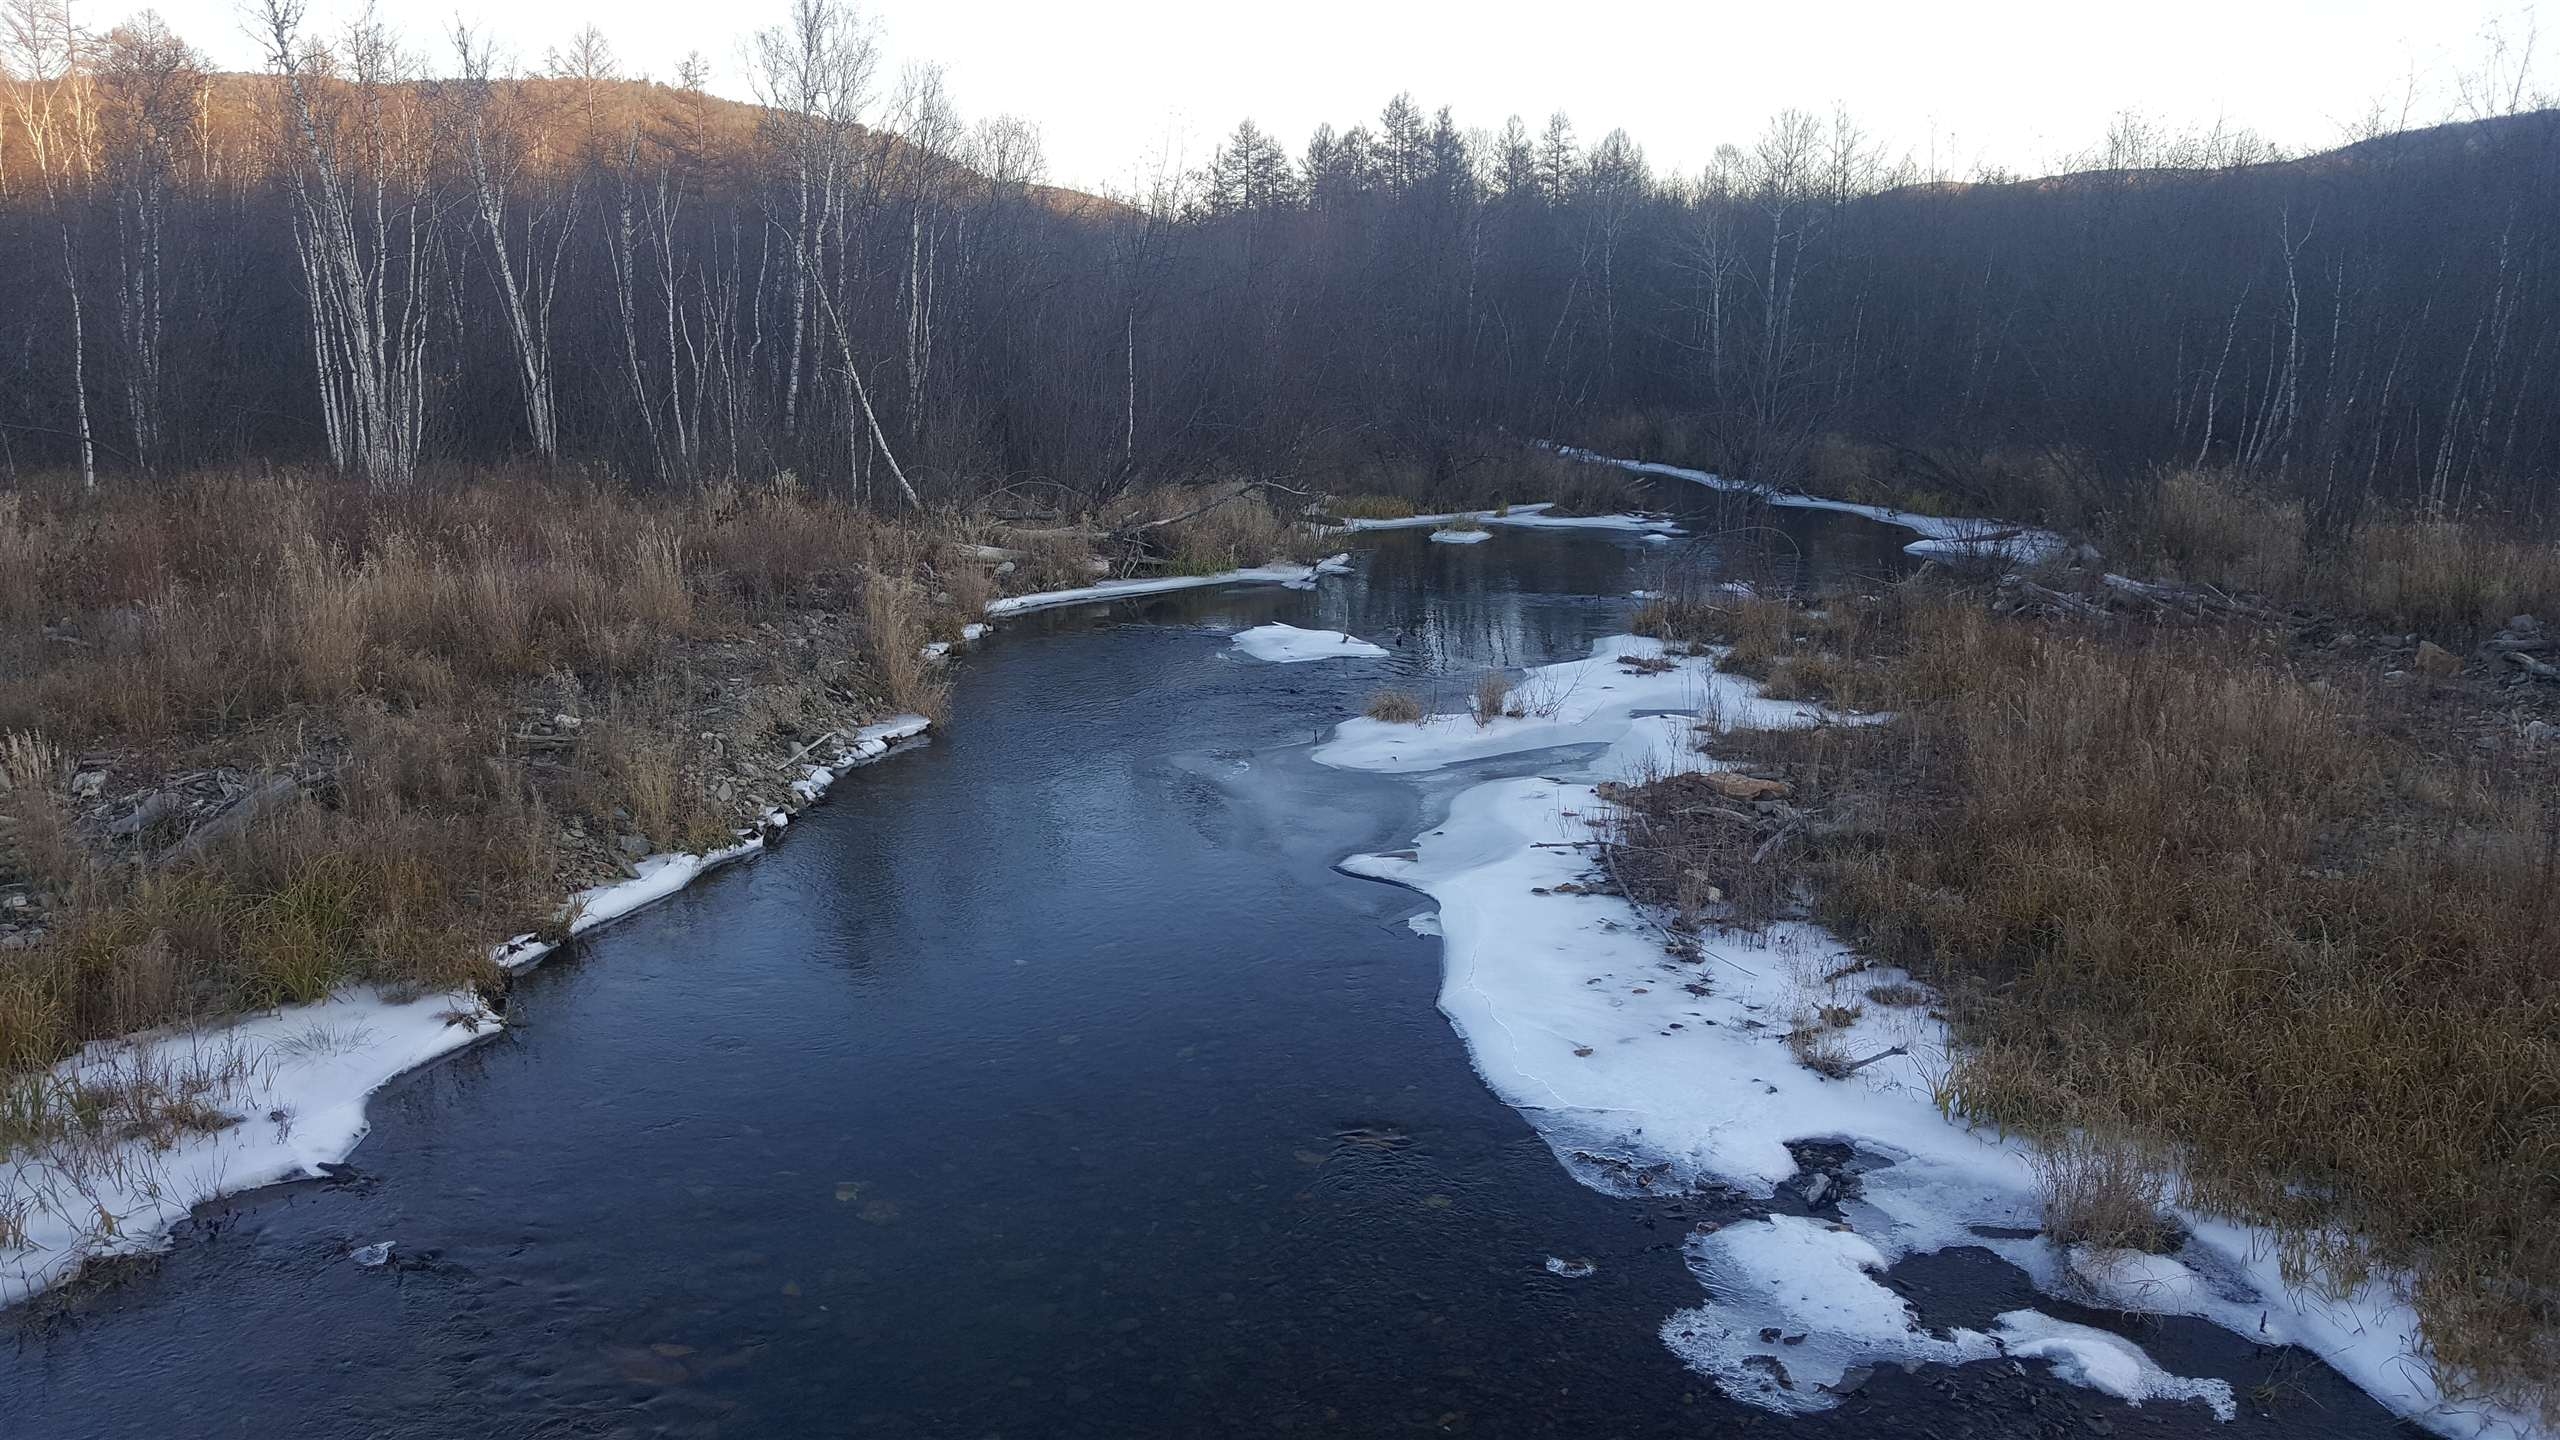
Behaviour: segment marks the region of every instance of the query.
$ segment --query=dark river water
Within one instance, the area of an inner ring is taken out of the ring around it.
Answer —
[[[2185,1321],[2129,1328],[2169,1370],[2231,1378],[2243,1415],[2225,1427],[2196,1404],[2129,1408],[2009,1363],[1879,1376],[1836,1411],[1792,1421],[1726,1402],[1658,1342],[1663,1318],[1703,1298],[1678,1245],[1710,1201],[1612,1198],[1574,1182],[1523,1120],[1486,1091],[1435,1003],[1439,945],[1404,925],[1419,897],[1332,871],[1344,855],[1405,845],[1457,783],[1330,772],[1303,751],[1385,679],[1453,694],[1485,666],[1568,658],[1622,625],[1664,549],[1609,536],[1504,533],[1483,546],[1433,545],[1415,532],[1363,538],[1359,571],[1310,593],[1253,588],[1019,618],[962,665],[947,734],[846,780],[775,849],[566,950],[520,981],[505,1033],[379,1093],[354,1182],[285,1185],[205,1207],[162,1262],[0,1320],[0,1437],[390,1436],[2057,1435],[2394,1434],[2388,1419],[2318,1364]],[[1934,1324],[1974,1324],[2031,1300],[2016,1272],[1977,1251],[1909,1263],[1895,1277]],[[1265,667],[1233,656],[1226,631],[1271,620],[1349,629],[1395,650],[1393,659]],[[1783,518],[1813,572],[1885,572],[1903,536],[1837,516]],[[359,1269],[349,1248],[389,1238],[422,1269]],[[1549,1275],[1548,1255],[1594,1258],[1589,1279]],[[2043,1301],[2065,1319],[2129,1324]]]

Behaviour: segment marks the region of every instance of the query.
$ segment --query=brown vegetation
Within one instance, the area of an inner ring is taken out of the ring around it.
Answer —
[[[1966,1115],[2047,1140],[2045,1168],[2055,1238],[2159,1246],[2166,1174],[2181,1176],[2182,1202],[2274,1227],[2309,1283],[2351,1287],[2375,1264],[2413,1273],[2430,1356],[2452,1393],[2488,1393],[2560,1418],[2560,1247],[2546,1221],[2560,1201],[2551,1117],[2560,1113],[2560,972],[2560,793],[2522,724],[2552,686],[2491,694],[2502,669],[2446,681],[2408,673],[2405,643],[2332,644],[2333,624],[2297,629],[2253,619],[2002,618],[1977,594],[1902,585],[1872,596],[1836,595],[1780,624],[1762,605],[1660,605],[1656,630],[1767,657],[1768,673],[1890,709],[1891,723],[1732,736],[1717,748],[1794,789],[1787,801],[1734,804],[1681,775],[1628,791],[1616,866],[1629,890],[1707,923],[1756,923],[1791,909],[1808,884],[1818,916],[1877,959],[1907,966],[1937,987],[1965,1045],[1948,1096]],[[2429,527],[2435,575],[2506,573],[2507,542]],[[2479,612],[2476,586],[2417,606],[2448,621]],[[1825,1026],[1803,1025],[1800,1044],[1821,1064]],[[1905,986],[1874,1003],[1919,1004],[1927,994]],[[2369,527],[2386,549],[2416,532]]]
[[[391,497],[304,475],[227,471],[83,496],[22,492],[0,498],[0,591],[0,890],[40,926],[13,926],[0,957],[0,1070],[39,1066],[103,1035],[319,996],[357,979],[419,989],[496,983],[485,954],[491,941],[542,924],[569,888],[611,877],[634,851],[719,846],[786,792],[779,760],[837,728],[889,709],[941,710],[945,687],[917,653],[938,621],[931,596],[987,591],[983,566],[930,531],[892,526],[791,484],[716,487],[662,500],[532,476],[477,475]]]
[[[1369,698],[1364,713],[1371,719],[1393,724],[1420,724],[1428,713],[1420,698],[1405,690],[1389,688],[1376,691]]]

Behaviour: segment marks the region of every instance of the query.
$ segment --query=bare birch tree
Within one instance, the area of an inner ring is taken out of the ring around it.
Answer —
[[[164,375],[167,359],[166,314],[169,296],[169,209],[182,158],[192,143],[205,82],[205,61],[148,10],[110,33],[100,58],[106,150],[115,199],[118,326],[127,416],[135,464],[148,471],[159,467],[168,445]]]
[[[69,0],[11,0],[0,14],[0,55],[17,80],[5,88],[52,213],[68,304],[71,379],[80,470],[84,490],[96,487],[96,446],[88,400],[86,314],[74,232],[84,212],[93,176],[93,131],[86,37],[75,22]]]
[[[281,80],[288,126],[301,154],[289,168],[295,205],[295,238],[309,300],[323,421],[334,463],[378,489],[404,488],[415,475],[423,433],[431,267],[437,255],[426,126],[406,123],[393,87],[402,77],[402,61],[392,37],[368,8],[348,30],[338,57],[306,44],[301,32],[304,0],[262,0],[258,21],[270,64]]]
[[[528,433],[537,454],[547,463],[559,458],[558,410],[553,379],[552,312],[569,242],[578,220],[580,189],[574,177],[562,185],[545,179],[534,181],[538,194],[517,197],[524,171],[522,147],[506,135],[494,133],[490,120],[493,92],[491,46],[475,39],[467,26],[458,25],[452,37],[458,63],[456,122],[472,188],[479,228],[490,252],[501,304],[517,364]],[[509,239],[511,219],[519,233],[514,246]]]

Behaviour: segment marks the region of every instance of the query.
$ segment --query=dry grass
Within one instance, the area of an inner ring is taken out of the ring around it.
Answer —
[[[2179,1231],[2163,1214],[2170,1199],[2164,1169],[2129,1143],[2101,1138],[2100,1133],[2083,1127],[2056,1138],[2036,1151],[2036,1173],[2045,1198],[2045,1227],[2048,1240],[2057,1245],[2087,1244],[2098,1248],[2164,1252],[2174,1248]]]
[[[1441,437],[1439,443],[1406,449],[1377,449],[1373,441],[1347,440],[1331,451],[1309,455],[1305,469],[1321,476],[1340,499],[1330,508],[1338,517],[1385,519],[1551,501],[1557,514],[1611,514],[1630,508],[1638,487],[1623,470],[1573,461],[1503,436]],[[1632,455],[1646,452],[1605,450],[1601,453]]]
[[[2298,600],[2376,624],[2444,639],[2458,648],[2517,613],[2560,614],[2560,544],[2502,532],[2497,525],[2385,515],[2368,521],[2334,554],[2319,554],[2310,547],[2300,504],[2256,494],[2224,475],[2183,470],[2161,479],[2151,535],[2132,537],[2138,549],[2147,548],[2167,573],[2193,581]]]
[[[1210,574],[1280,562],[1306,563],[1318,557],[1323,541],[1312,529],[1279,512],[1260,490],[1237,494],[1238,483],[1219,483],[1183,486],[1156,486],[1125,493],[1091,518],[1095,528],[1113,532],[1153,519],[1189,515],[1180,521],[1145,532],[1146,557],[1180,574]]]
[[[1364,494],[1349,497],[1336,503],[1333,508],[1336,515],[1344,519],[1389,520],[1410,518],[1420,512],[1412,500],[1403,496],[1378,494]]]
[[[1510,707],[1513,688],[1509,675],[1501,671],[1489,670],[1479,676],[1471,692],[1470,711],[1479,729],[1503,716]]]
[[[1388,688],[1376,691],[1368,699],[1364,713],[1371,719],[1393,724],[1420,724],[1428,713],[1421,699],[1407,690]]]
[[[938,715],[944,691],[916,656],[938,618],[924,588],[944,541],[805,492],[789,478],[648,500],[608,487],[516,475],[458,477],[386,499],[320,476],[224,471],[105,491],[0,493],[0,880],[33,880],[62,902],[41,944],[0,954],[0,1071],[26,1071],[106,1035],[320,996],[358,979],[420,989],[489,982],[486,944],[548,917],[563,887],[563,820],[603,840],[635,832],[656,849],[699,849],[733,840],[731,809],[707,791],[718,744],[700,735],[702,705],[742,669],[789,668],[806,683]],[[300,797],[235,839],[173,864],[142,860],[177,836],[158,832],[110,852],[74,804],[65,756],[105,753],[120,776],[209,767],[304,776]],[[758,678],[775,696],[740,698],[740,726],[762,741],[813,722],[813,691]],[[799,614],[857,618],[852,652],[765,653],[777,621]],[[563,742],[519,746],[520,717],[563,705],[587,717]],[[708,642],[721,672],[695,676],[692,657]]]
[[[948,716],[949,683],[921,653],[932,634],[924,618],[925,602],[915,584],[891,576],[875,576],[863,588],[862,606],[867,664],[892,707],[940,722]]]
[[[2494,1394],[2560,1420],[2560,1241],[2546,1221],[2560,1205],[2560,970],[2560,797],[2531,770],[2478,756],[2461,731],[2439,735],[2351,679],[2304,676],[2279,639],[2228,629],[2079,631],[1991,617],[1976,598],[1899,591],[1795,643],[1822,646],[1897,714],[1892,724],[1734,737],[1735,750],[1790,777],[1814,822],[1769,859],[1778,876],[1756,883],[1737,851],[1745,826],[1628,856],[1630,886],[1672,895],[1684,870],[1705,870],[1745,917],[1800,878],[1814,884],[1819,915],[1870,954],[1933,980],[1968,1047],[1950,1079],[1951,1100],[1968,1115],[2053,1142],[2046,1166],[2057,1237],[2157,1244],[2159,1175],[2174,1167],[2185,1203],[2270,1226],[2286,1239],[2292,1272],[2325,1289],[2355,1285],[2374,1263],[2413,1273],[2430,1356],[2452,1394]],[[1658,826],[1690,803],[1666,791],[1638,820]]]

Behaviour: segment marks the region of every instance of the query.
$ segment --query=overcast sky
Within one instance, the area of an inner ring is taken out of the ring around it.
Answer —
[[[2045,170],[2101,141],[2111,116],[2130,109],[2177,128],[2230,122],[2297,150],[2329,145],[2375,106],[2430,122],[2453,111],[2461,78],[2482,68],[2492,26],[2521,43],[2533,26],[2533,0],[2161,0],[2099,5],[2083,0],[1837,0],[1821,5],[1586,0],[1582,5],[1316,0],[1257,5],[1214,0],[868,0],[889,65],[937,61],[965,118],[1011,111],[1040,126],[1053,181],[1088,188],[1121,185],[1168,147],[1197,164],[1238,119],[1250,117],[1297,152],[1316,123],[1366,121],[1399,89],[1488,130],[1518,112],[1535,128],[1552,109],[1568,111],[1585,142],[1623,126],[1658,167],[1693,173],[1723,141],[1746,142],[1776,109],[1844,107],[1895,151],[1959,176],[1983,166]],[[719,92],[746,99],[744,38],[779,15],[785,0],[459,0],[381,0],[383,12],[419,46],[429,48],[457,10],[494,32],[525,68],[590,19],[603,27],[628,69],[664,78],[690,48],[711,59]],[[159,0],[164,17],[227,69],[257,64],[236,0]],[[73,0],[84,23],[103,27],[125,12],[113,0]],[[315,26],[339,24],[355,0],[311,0]],[[2560,66],[2537,56],[2544,90]]]

